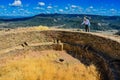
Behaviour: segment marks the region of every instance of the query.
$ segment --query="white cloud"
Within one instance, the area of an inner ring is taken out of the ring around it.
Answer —
[[[96,9],[95,10],[93,6],[89,6],[89,7],[85,9],[85,12],[91,14],[89,13],[93,13],[93,10],[95,13]]]
[[[117,11],[114,9],[110,9],[110,11]]]
[[[36,8],[32,8],[38,10],[42,8],[39,7],[34,7]]]
[[[71,8],[77,8],[77,6],[75,5],[71,5]]]
[[[114,14],[118,12],[117,11],[116,9],[110,9],[110,13]]]
[[[18,10],[23,11],[25,10],[22,8]]]
[[[8,5],[18,7],[22,6],[22,4],[21,0],[16,0],[11,4]]]
[[[67,10],[70,8],[66,7],[64,8]]]
[[[60,12],[63,12],[63,9],[59,9]]]
[[[91,9],[93,9],[93,6],[88,7]]]
[[[40,10],[44,10],[45,9],[40,7],[36,7],[32,9]]]
[[[52,9],[52,6],[49,6],[46,8],[51,9]]]
[[[7,9],[4,9],[5,12]]]
[[[45,3],[43,2],[39,2],[37,3],[41,6],[45,6]]]
[[[16,11],[12,11],[12,13],[16,13]]]

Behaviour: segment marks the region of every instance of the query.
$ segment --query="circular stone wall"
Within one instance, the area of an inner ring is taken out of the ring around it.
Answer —
[[[9,53],[14,53],[18,51],[33,50],[33,51],[38,50],[64,50],[69,54],[81,61],[81,62],[87,66],[89,66],[92,64],[96,65],[97,68],[101,75],[101,80],[120,80],[120,43],[116,41],[109,39],[105,37],[99,36],[89,33],[74,32],[66,31],[59,31],[50,30],[46,31],[34,31],[18,33],[13,33],[2,35],[0,35],[0,42],[1,40],[0,49],[0,57],[1,57]]]

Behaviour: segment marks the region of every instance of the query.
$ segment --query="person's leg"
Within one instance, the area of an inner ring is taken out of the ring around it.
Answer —
[[[88,27],[88,32],[90,32],[90,27]]]
[[[89,32],[89,28],[87,24],[86,27],[86,32]]]
[[[85,25],[85,32],[87,32],[87,25]]]

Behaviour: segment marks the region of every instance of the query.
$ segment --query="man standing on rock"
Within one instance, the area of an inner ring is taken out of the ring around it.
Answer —
[[[85,16],[83,22],[81,25],[85,24],[83,25],[85,25],[85,30],[86,32],[90,32],[90,23],[89,18],[88,20]]]

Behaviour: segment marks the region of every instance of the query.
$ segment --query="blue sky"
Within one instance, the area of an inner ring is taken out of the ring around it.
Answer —
[[[74,14],[87,14],[104,15],[110,15],[108,16],[115,15],[119,15],[120,17],[120,0],[0,0],[0,16],[30,16],[42,13],[57,13]]]

